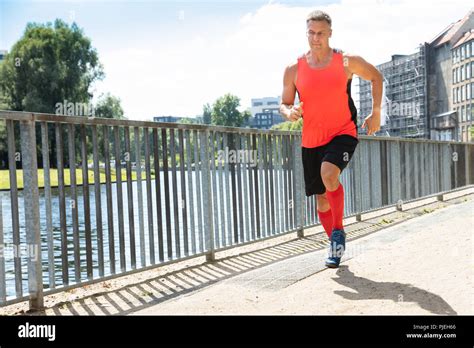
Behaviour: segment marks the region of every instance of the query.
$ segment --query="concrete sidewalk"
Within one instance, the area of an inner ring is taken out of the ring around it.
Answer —
[[[134,312],[141,315],[174,314],[401,314],[405,315],[444,314],[474,314],[474,288],[473,284],[474,264],[473,243],[474,221],[474,199],[463,202],[425,214],[348,243],[345,257],[340,268],[336,270],[323,268],[327,250],[320,250],[277,262],[218,282],[203,289],[185,294]]]

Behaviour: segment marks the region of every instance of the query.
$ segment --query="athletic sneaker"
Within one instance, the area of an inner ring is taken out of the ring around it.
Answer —
[[[345,248],[345,237],[346,237],[344,229],[333,229],[330,240],[330,245],[329,249],[328,256],[325,263],[327,267],[331,268],[335,268],[339,267],[339,264],[344,252]]]

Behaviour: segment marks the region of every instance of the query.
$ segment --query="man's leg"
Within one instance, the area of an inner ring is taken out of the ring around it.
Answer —
[[[333,229],[331,233],[329,253],[325,263],[327,267],[334,268],[338,268],[345,249],[345,234],[342,223],[344,207],[344,191],[342,185],[339,181],[340,169],[335,165],[324,160],[321,167],[321,174],[326,190],[327,198],[331,208],[333,219]]]
[[[331,162],[323,161],[321,168],[321,176],[324,184],[326,188],[326,195],[332,212],[333,222],[333,228],[338,229],[343,229],[344,201],[344,190],[342,185],[339,181],[339,176],[341,172],[339,168]]]
[[[317,209],[319,220],[321,223],[329,238],[331,237],[331,233],[333,228],[333,221],[332,212],[330,208],[329,202],[327,198],[326,193],[322,194],[316,194],[317,205]]]
[[[331,208],[333,219],[333,228],[330,239],[331,243],[329,256],[326,262],[326,267],[336,268],[338,267],[345,249],[345,243],[346,235],[343,227],[344,205],[344,189],[342,183],[339,182],[339,177],[342,171],[347,165],[358,144],[358,139],[349,135],[341,135],[335,137],[328,145],[326,149],[321,167],[321,177],[326,190],[327,198]]]

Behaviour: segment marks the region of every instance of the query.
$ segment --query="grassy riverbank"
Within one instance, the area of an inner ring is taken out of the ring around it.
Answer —
[[[9,170],[0,170],[0,190],[10,190]],[[50,171],[50,180],[52,188],[58,186],[58,170],[53,168]],[[23,189],[23,170],[17,170],[17,185],[18,189]],[[44,187],[44,169],[38,169],[38,183],[40,188]],[[82,169],[76,169],[76,185],[82,185],[83,183]],[[70,169],[67,167],[64,171],[64,178],[66,186],[70,185]],[[89,184],[94,184],[95,180],[93,170],[88,170],[88,180]],[[100,183],[106,183],[105,169],[101,168],[100,171]],[[112,182],[116,182],[116,171],[111,169],[111,178]],[[122,181],[126,181],[126,170],[122,168]],[[132,171],[132,180],[136,180],[137,176],[135,171]],[[142,179],[146,178],[144,171],[142,173]],[[154,178],[153,173],[151,178]]]

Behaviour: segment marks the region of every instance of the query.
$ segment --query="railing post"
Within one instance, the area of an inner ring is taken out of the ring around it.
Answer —
[[[21,146],[24,189],[24,199],[25,221],[27,250],[28,252],[27,259],[29,299],[29,306],[31,310],[40,310],[44,307],[43,296],[43,288],[41,259],[40,228],[39,205],[38,173],[36,143],[35,124],[34,119],[26,121],[20,121]]]
[[[304,235],[305,207],[305,195],[303,167],[302,163],[301,144],[301,136],[298,135],[293,137],[293,156],[294,160],[293,162],[294,166],[293,170],[294,176],[294,196],[295,222],[297,233],[298,238],[302,238]]]
[[[0,252],[0,306],[2,306],[6,301],[6,293],[5,272],[5,260],[4,251],[5,248],[4,243],[3,220],[3,198],[1,194],[0,197],[0,246],[3,250],[1,251]]]
[[[465,178],[466,176],[465,184],[466,186],[471,184],[472,183],[471,176],[471,158],[470,154],[472,153],[471,144],[466,144],[464,145],[465,151]]]
[[[199,132],[200,136],[200,143],[202,167],[202,181],[203,207],[204,228],[205,240],[205,246],[208,251],[206,254],[206,261],[211,262],[215,261],[214,229],[213,226],[213,205],[212,188],[210,167],[209,144],[209,131],[207,128],[205,131]],[[214,156],[212,156],[212,160],[214,160]]]

